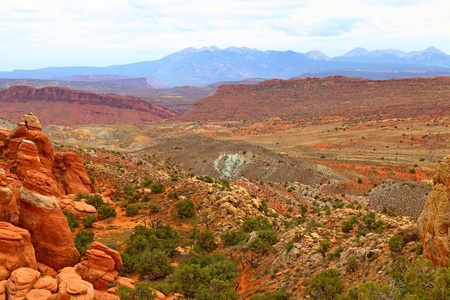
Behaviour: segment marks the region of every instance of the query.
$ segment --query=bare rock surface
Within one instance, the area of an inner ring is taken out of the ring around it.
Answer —
[[[15,270],[21,267],[28,267],[33,269],[37,269],[37,264],[35,256],[35,252],[31,240],[30,233],[26,230],[15,226],[6,222],[0,222],[0,280],[8,279],[11,273]]]
[[[93,242],[90,246],[86,253],[86,257],[84,257],[80,263],[75,266],[76,272],[80,275],[82,279],[87,281],[93,284],[94,288],[99,289],[106,289],[109,283],[113,282],[118,275],[118,271],[122,265],[122,258],[118,252],[98,242]]]
[[[422,238],[425,256],[439,266],[448,266],[449,262],[450,246],[450,235],[449,231],[450,225],[450,156],[446,156],[440,165],[435,176],[433,187],[424,206],[423,210],[418,220],[418,225],[419,233]]]
[[[27,294],[31,289],[34,283],[39,279],[40,273],[34,269],[28,268],[19,268],[12,272],[11,275],[6,284],[6,291],[8,300],[20,300],[24,299]]]

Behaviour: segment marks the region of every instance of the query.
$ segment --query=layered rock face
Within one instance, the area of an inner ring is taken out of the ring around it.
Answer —
[[[21,267],[28,267],[33,269],[37,269],[37,262],[35,256],[35,252],[31,240],[30,233],[26,230],[15,226],[6,222],[0,222],[0,281],[8,279],[13,271]]]
[[[106,289],[109,283],[113,282],[118,275],[118,271],[122,265],[122,258],[118,252],[98,242],[93,242],[90,246],[86,253],[86,257],[84,257],[80,263],[75,266],[76,272],[85,280],[93,284],[94,288],[101,289]]]
[[[32,242],[36,252],[36,256],[37,260],[57,270],[67,266],[73,266],[79,261],[80,255],[74,244],[73,238],[66,218],[62,212],[55,196],[45,196],[31,191],[23,187],[20,190],[19,204],[21,209],[20,214],[20,226],[29,230],[32,238]]]
[[[18,127],[4,137],[0,152],[7,161],[0,173],[0,221],[11,222],[21,227],[29,235],[16,233],[8,235],[3,231],[3,243],[10,245],[10,249],[26,248],[27,241],[34,249],[31,255],[34,259],[34,265],[24,258],[19,260],[28,262],[18,266],[14,261],[6,267],[11,273],[16,267],[27,266],[35,267],[36,259],[54,269],[58,270],[67,266],[73,266],[79,261],[80,256],[74,244],[72,235],[66,218],[63,214],[58,202],[62,195],[70,193],[89,193],[94,190],[81,160],[77,153],[55,153],[47,136],[41,131],[42,127],[38,118],[31,113],[23,116]],[[18,210],[20,206],[20,215]]]
[[[46,195],[56,195],[81,192],[86,193],[93,192],[94,190],[81,160],[78,155],[72,152],[64,153],[54,153],[53,148],[48,138],[41,130],[42,127],[38,118],[34,115],[30,113],[23,116],[19,126],[15,129],[5,138],[3,147],[1,149],[2,155],[13,163],[11,171],[17,175],[18,179],[24,182],[24,186],[41,194]]]
[[[428,118],[440,116],[448,116],[450,109],[448,102],[450,91],[448,87],[450,81],[449,77],[381,80],[372,80],[336,76],[336,77],[281,80],[275,79],[252,85],[222,85],[213,96],[196,101],[192,107],[179,118],[186,121],[224,120],[287,116],[323,117],[328,116],[365,116],[375,119],[379,116],[392,118],[405,117],[419,117],[424,116]]]
[[[450,156],[447,156],[442,162],[437,171],[434,181],[433,187],[424,206],[423,210],[418,220],[419,233],[421,237],[424,248],[424,252],[425,256],[439,266],[443,266],[447,267],[449,265],[450,245],[450,160]]]
[[[17,129],[0,136],[0,208],[0,300],[78,299],[82,300],[101,299],[118,299],[118,297],[107,292],[108,284],[115,281],[122,263],[120,253],[99,243],[93,243],[89,249],[85,258],[80,263],[80,255],[74,244],[73,234],[70,230],[68,222],[61,209],[61,205],[79,217],[97,214],[96,208],[81,201],[73,202],[74,193],[91,193],[93,188],[80,157],[74,152],[55,153],[47,137],[42,133],[39,120],[32,114],[26,114]],[[95,292],[94,288],[104,290]]]
[[[163,107],[144,101],[138,98],[129,96],[123,96],[112,94],[100,94],[57,87],[48,87],[37,89],[26,86],[13,86],[8,89],[0,90],[0,102],[2,106],[1,116],[11,120],[18,120],[25,113],[31,110],[37,113],[44,124],[72,125],[91,124],[134,123],[136,122],[159,121],[178,115]]]

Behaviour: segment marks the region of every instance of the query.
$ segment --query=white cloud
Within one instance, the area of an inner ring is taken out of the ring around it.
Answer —
[[[170,53],[190,46],[199,47],[213,45],[220,47],[237,46],[246,46],[259,49],[292,50],[303,52],[318,49],[329,55],[339,55],[358,45],[369,49],[396,48],[407,51],[422,49],[432,45],[450,53],[450,19],[447,15],[450,10],[450,2],[446,0],[413,1],[391,0],[358,1],[354,0],[331,1],[295,0],[194,0],[190,1],[178,0],[159,1],[155,0],[59,0],[6,0],[0,2],[0,70],[19,68],[31,68],[60,65],[106,65],[156,59]]]

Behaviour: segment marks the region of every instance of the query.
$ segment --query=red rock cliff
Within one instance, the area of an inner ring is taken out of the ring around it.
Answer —
[[[0,115],[5,118],[17,121],[26,113],[32,111],[38,115],[43,124],[73,125],[86,124],[92,124],[131,123],[151,121],[158,121],[175,116],[176,114],[160,106],[146,102],[138,98],[129,96],[121,96],[113,94],[99,94],[57,87],[48,87],[37,89],[26,86],[13,86],[8,89],[0,90],[0,103],[2,107]]]

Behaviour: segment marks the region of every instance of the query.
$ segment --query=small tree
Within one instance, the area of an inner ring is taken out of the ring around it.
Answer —
[[[102,204],[97,210],[99,217],[100,220],[102,220],[115,217],[117,215],[114,208],[109,206],[105,204]]]
[[[94,215],[91,215],[83,217],[82,222],[83,226],[86,228],[91,228],[93,223],[97,221],[97,217]]]
[[[181,200],[176,203],[175,204],[176,211],[178,216],[183,219],[193,217],[195,214],[195,205],[193,201],[189,199],[184,199],[186,200]]]
[[[206,230],[197,234],[196,237],[197,241],[195,247],[199,249],[197,250],[204,251],[211,251],[216,249],[217,245],[214,240],[214,236],[212,232],[211,232],[208,227]]]
[[[404,245],[404,241],[403,236],[399,235],[396,234],[391,237],[389,241],[389,247],[392,252],[398,252],[402,249]]]
[[[317,253],[321,253],[324,258],[327,251],[328,251],[331,246],[331,244],[329,240],[321,240],[319,243],[319,248],[317,249]]]
[[[94,232],[93,232],[89,230],[82,229],[75,234],[74,242],[76,247],[80,253],[83,258],[86,254],[86,252],[90,245],[94,240]]]
[[[134,284],[134,289],[129,288],[129,287],[124,285],[120,285],[118,289],[116,291],[116,295],[120,297],[121,300],[152,300],[156,298],[156,294],[154,292],[150,287],[150,284],[146,282],[138,282]]]
[[[310,296],[313,299],[321,300],[324,299],[334,299],[343,291],[344,287],[342,282],[336,269],[331,269],[329,270],[325,270],[316,276],[305,280],[306,290],[306,295]]]
[[[63,209],[63,214],[65,215],[69,225],[70,230],[73,232],[74,232],[75,228],[79,226],[79,221],[77,220],[76,219],[74,214],[68,211],[64,210]]]
[[[134,216],[138,214],[139,213],[140,205],[127,205],[126,208],[126,216]]]

